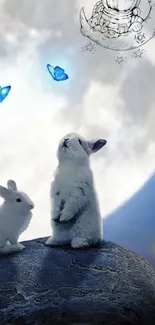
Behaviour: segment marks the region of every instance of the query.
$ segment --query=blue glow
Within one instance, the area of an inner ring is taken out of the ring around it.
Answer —
[[[63,69],[58,66],[54,67],[49,64],[47,64],[47,68],[50,74],[56,82],[57,81],[63,81],[68,79],[69,78],[67,74],[66,74],[64,69]]]
[[[9,93],[11,89],[11,86],[7,86],[5,87],[0,87],[0,103],[2,103],[5,98],[6,98]]]

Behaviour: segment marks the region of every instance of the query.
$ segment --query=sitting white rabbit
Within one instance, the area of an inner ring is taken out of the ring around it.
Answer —
[[[83,138],[75,133],[71,133],[66,135],[60,142],[58,148],[57,155],[59,162],[55,175],[55,179],[51,186],[50,198],[51,200],[51,226],[53,231],[53,235],[47,239],[46,244],[50,246],[55,245],[71,244],[72,248],[78,248],[92,246],[102,241],[103,236],[102,225],[102,220],[99,209],[98,202],[95,191],[93,181],[93,176],[89,164],[89,158],[90,154],[98,151],[105,145],[107,141],[103,139],[101,139],[94,141],[87,141]]]
[[[0,207],[0,254],[7,254],[11,252],[15,252],[23,250],[25,248],[22,244],[18,243],[18,239],[20,234],[25,231],[28,226],[32,216],[31,210],[34,208],[34,204],[31,200],[26,193],[18,191],[16,184],[13,180],[8,180],[7,185],[8,189],[0,185],[0,196],[5,200]]]

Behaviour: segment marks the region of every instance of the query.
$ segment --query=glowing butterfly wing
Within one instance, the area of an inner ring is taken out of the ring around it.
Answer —
[[[9,93],[11,89],[11,86],[7,86],[5,87],[0,87],[0,103],[2,103],[2,101],[6,98]]]
[[[49,64],[48,63],[47,68],[49,72],[53,78],[54,80],[59,81],[63,81],[68,79],[68,75],[64,72],[64,69],[63,69],[58,66],[54,67]]]
[[[64,74],[64,69],[63,69],[58,66],[57,65],[54,69],[54,74],[57,79],[59,79],[59,77],[62,77],[60,76]]]
[[[68,75],[64,72],[64,70],[58,67],[54,68],[56,69],[55,72],[55,79],[58,81],[63,81],[68,79]]]
[[[47,68],[52,77],[54,78],[54,67],[49,64],[47,64]]]
[[[67,74],[65,72],[64,74],[60,76],[59,81],[63,81],[68,79],[69,78]]]

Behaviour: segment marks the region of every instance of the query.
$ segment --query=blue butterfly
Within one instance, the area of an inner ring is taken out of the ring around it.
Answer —
[[[56,82],[57,81],[63,81],[68,79],[69,78],[67,74],[66,74],[64,69],[63,69],[58,66],[54,67],[49,64],[47,64],[47,68],[50,74]]]
[[[2,103],[5,98],[6,98],[9,93],[11,89],[11,86],[7,86],[5,87],[0,87],[0,103]]]

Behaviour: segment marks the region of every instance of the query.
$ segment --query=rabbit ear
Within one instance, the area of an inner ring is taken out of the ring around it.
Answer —
[[[16,182],[12,180],[8,180],[7,185],[8,189],[10,189],[14,191],[17,191],[17,187]]]
[[[91,153],[94,153],[100,150],[107,142],[105,139],[100,139],[96,140],[93,140],[88,142],[89,150],[90,148]]]
[[[11,198],[10,197],[11,195],[10,190],[2,186],[0,186],[0,196],[5,199]]]

